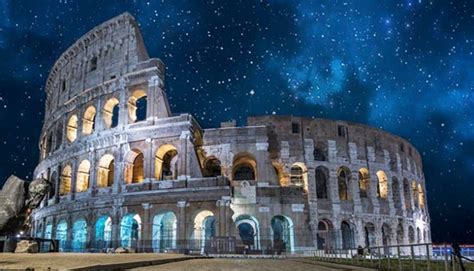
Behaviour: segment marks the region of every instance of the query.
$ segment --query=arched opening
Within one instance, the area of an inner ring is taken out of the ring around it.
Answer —
[[[378,171],[376,174],[378,179],[378,183],[377,196],[381,198],[386,200],[388,197],[388,179],[386,175],[383,171]]]
[[[418,199],[420,208],[424,208],[425,206],[425,197],[423,188],[421,184],[418,184]]]
[[[55,139],[55,145],[54,149],[56,150],[60,147],[62,143],[63,131],[63,127],[61,123],[57,126],[56,130]]]
[[[292,220],[285,216],[279,215],[273,217],[271,221],[271,226],[273,237],[273,248],[276,252],[280,253],[284,251],[294,252],[294,229]]]
[[[412,209],[411,200],[410,186],[408,180],[405,178],[403,181],[403,190],[404,194],[405,206],[406,210],[410,210]]]
[[[408,231],[408,235],[409,243],[411,244],[415,243],[415,235],[414,228],[411,226],[409,226]]]
[[[95,245],[98,249],[103,250],[111,247],[112,235],[112,220],[110,216],[101,216],[97,221],[95,225],[95,239],[96,243]]]
[[[291,185],[296,186],[300,186],[304,187],[305,190],[307,190],[307,185],[308,179],[306,166],[302,163],[296,163],[291,166],[290,173],[290,181]]]
[[[375,228],[374,224],[369,222],[369,223],[366,224],[364,228],[365,240],[365,246],[368,247],[372,247],[376,245],[376,241]]]
[[[411,183],[412,196],[414,204],[414,207],[417,208],[419,207],[419,205],[418,190],[417,183],[414,179]]]
[[[49,194],[48,198],[51,199],[53,199],[55,196],[56,188],[57,190],[56,186],[58,178],[58,174],[55,170],[51,175],[49,179],[50,179],[49,182],[50,186],[49,187]]]
[[[91,166],[89,161],[87,160],[83,160],[79,165],[77,174],[76,187],[76,192],[78,193],[83,192],[88,190],[89,184],[90,166]]]
[[[420,228],[417,227],[417,242],[418,244],[422,243],[423,238],[422,233],[420,229]]]
[[[171,180],[177,178],[177,169],[178,155],[177,148],[170,144],[166,144],[161,146],[156,152],[155,157],[155,178],[159,180]]]
[[[361,168],[359,171],[359,181],[358,179],[359,185],[359,192],[360,198],[368,198],[369,191],[370,185],[370,175],[368,169],[364,168]]]
[[[392,194],[394,205],[395,208],[400,209],[401,209],[401,202],[400,187],[398,179],[394,176],[393,178],[392,176]]]
[[[355,247],[354,240],[354,233],[353,229],[349,223],[345,221],[344,220],[341,224],[342,245],[342,249],[351,249]]]
[[[251,249],[260,249],[260,236],[259,225],[258,221],[255,217],[247,215],[241,215],[236,218],[235,223],[237,228],[239,232],[239,235],[243,244],[247,246]]]
[[[335,239],[334,228],[332,222],[326,219],[325,219],[318,221],[317,240],[317,248],[323,250],[328,251],[332,250],[335,246]]]
[[[404,231],[403,226],[400,222],[397,227],[397,244],[400,245],[404,244],[404,240],[403,242],[404,236]]]
[[[209,251],[211,238],[215,237],[216,231],[216,224],[215,226],[216,221],[213,213],[207,210],[199,212],[195,217],[194,222],[193,238],[196,243],[196,245],[200,248],[202,253]]]
[[[66,127],[67,131],[66,136],[69,142],[74,142],[77,138],[78,119],[77,115],[72,115],[69,119]]]
[[[155,252],[164,252],[176,249],[177,233],[177,219],[174,213],[169,211],[154,216],[153,220],[152,237],[152,247]]]
[[[84,113],[82,131],[84,135],[88,135],[93,133],[95,126],[95,122],[96,110],[94,106],[89,106]]]
[[[104,124],[105,128],[113,128],[117,126],[118,125],[119,113],[119,103],[118,99],[114,98],[110,98],[104,105],[103,112],[103,116]]]
[[[71,192],[71,185],[72,169],[70,165],[66,165],[63,170],[60,179],[60,196],[62,196],[66,195]]]
[[[84,219],[80,219],[76,221],[75,221],[73,225],[73,232],[72,247],[72,251],[77,252],[84,252],[87,244],[87,224],[85,220]]]
[[[113,155],[109,154],[104,154],[99,161],[97,176],[97,186],[100,187],[111,187],[114,181],[114,168],[115,166],[114,159]]]
[[[66,246],[67,239],[67,235],[68,227],[67,222],[64,220],[60,220],[56,227],[56,234],[55,239],[60,241],[58,245],[60,253],[61,252],[63,252]]]
[[[257,167],[255,158],[251,155],[249,154],[243,153],[235,156],[233,163],[233,180],[235,181],[248,180],[256,180],[256,169]]]
[[[131,249],[135,249],[138,247],[138,243],[141,237],[141,224],[142,224],[140,216],[137,214],[127,214],[122,218],[120,226],[120,230],[121,246],[127,248]]]
[[[350,200],[350,195],[348,190],[348,186],[351,176],[350,170],[346,167],[340,167],[338,171],[338,183],[339,199],[342,200]]]
[[[328,190],[327,181],[329,174],[327,168],[321,166],[316,168],[315,173],[317,198],[322,199],[327,199],[328,197]]]
[[[222,176],[221,166],[221,162],[215,157],[211,157],[207,159],[206,160],[204,164],[203,175],[205,177],[213,177]]]
[[[124,177],[126,184],[136,183],[140,183],[143,182],[144,178],[144,157],[143,153],[139,150],[138,149],[134,149],[130,151],[129,151],[124,160],[125,160],[125,168]]]
[[[137,90],[133,92],[128,101],[128,107],[129,117],[130,123],[134,123],[140,121],[142,121],[146,119],[147,104],[147,99],[146,92],[142,90]]]
[[[384,223],[381,230],[382,232],[382,242],[384,249],[384,253],[387,254],[389,253],[389,248],[387,247],[391,244],[390,237],[391,233],[391,229],[388,225]]]

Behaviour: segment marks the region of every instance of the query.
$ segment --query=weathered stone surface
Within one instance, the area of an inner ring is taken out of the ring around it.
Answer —
[[[25,186],[25,181],[13,175],[8,178],[0,192],[0,233],[7,224],[11,219],[15,217],[20,213],[24,206],[25,202],[26,191]]]
[[[130,252],[125,248],[121,247],[117,247],[119,248],[115,249],[115,253],[120,253],[118,254],[127,253]]]
[[[41,201],[48,192],[49,190],[49,183],[47,180],[40,178],[41,179],[36,179],[29,184],[28,191],[28,198],[26,202],[26,205],[31,209],[35,208],[39,205]]]
[[[37,253],[38,251],[38,246],[37,242],[25,240],[24,240],[17,242],[17,246],[15,250],[15,253]]]

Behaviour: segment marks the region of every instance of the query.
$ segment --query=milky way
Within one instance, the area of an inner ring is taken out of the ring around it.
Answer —
[[[150,56],[161,58],[167,66],[166,87],[173,112],[189,112],[197,118],[203,127],[217,126],[221,121],[236,119],[242,125],[248,115],[273,114],[311,116],[354,121],[378,127],[406,138],[414,144],[423,156],[424,168],[434,241],[454,241],[474,242],[474,184],[474,15],[474,3],[467,1],[320,1],[133,1],[83,1],[73,0],[29,1],[0,1],[0,183],[11,173],[29,179],[38,160],[38,142],[44,111],[44,85],[49,69],[62,52],[77,39],[96,25],[125,11],[132,13],[140,24]]]

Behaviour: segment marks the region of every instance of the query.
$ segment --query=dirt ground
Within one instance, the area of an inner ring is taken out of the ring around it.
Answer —
[[[303,271],[319,271],[340,270],[311,264],[293,261],[285,259],[286,260],[272,259],[197,259],[195,260],[191,260],[154,266],[132,269],[133,270],[146,270],[169,271],[246,271],[276,271],[280,270]]]
[[[27,254],[0,253],[0,269],[23,269],[27,268],[44,269],[52,268],[53,269],[61,269],[82,267],[100,264],[117,263],[121,263],[138,261],[153,260],[170,258],[185,257],[180,254],[161,254],[151,253],[129,254],[109,254],[95,253],[91,254],[83,253],[49,253]]]

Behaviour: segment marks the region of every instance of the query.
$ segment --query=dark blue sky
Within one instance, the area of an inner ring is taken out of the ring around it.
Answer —
[[[304,1],[300,0],[276,1],[82,1],[77,0],[17,1],[0,0],[0,183],[12,173],[29,179],[38,160],[38,142],[44,111],[44,84],[49,70],[59,55],[79,37],[98,24],[125,11],[132,13],[140,24],[150,56],[161,58],[167,66],[166,86],[173,112],[190,112],[198,119],[203,127],[217,126],[219,122],[234,118],[242,125],[247,115],[268,114],[289,114],[348,120],[367,124],[387,130],[411,141],[423,155],[434,241],[461,241],[474,243],[474,36],[474,3],[469,1],[404,0],[396,1]]]

